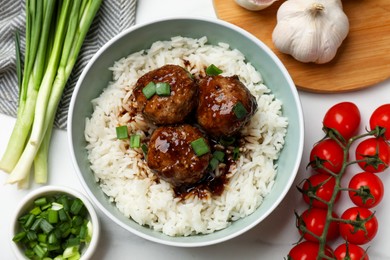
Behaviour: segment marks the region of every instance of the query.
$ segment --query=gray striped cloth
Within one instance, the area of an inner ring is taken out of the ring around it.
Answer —
[[[135,23],[135,15],[137,0],[104,0],[100,9],[89,31],[79,55],[79,58],[73,70],[63,94],[57,113],[55,123],[55,128],[66,129],[67,119],[67,114],[72,93],[78,79],[84,67],[101,46],[114,36]],[[18,89],[16,71],[16,65],[14,38],[15,29],[21,33],[21,50],[24,54],[25,7],[25,0],[0,0],[0,113],[15,117],[17,112]]]

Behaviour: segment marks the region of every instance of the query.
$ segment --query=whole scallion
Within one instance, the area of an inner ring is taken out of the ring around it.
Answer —
[[[28,184],[29,176],[33,163],[34,165],[35,183],[47,183],[47,160],[52,128],[57,108],[66,83],[75,64],[83,42],[93,20],[103,0],[26,0],[26,36],[23,72],[21,78],[16,122],[5,152],[0,161],[0,169],[10,173],[7,183],[18,183],[22,188]],[[18,36],[15,43],[18,44]],[[18,64],[18,68],[22,67]]]

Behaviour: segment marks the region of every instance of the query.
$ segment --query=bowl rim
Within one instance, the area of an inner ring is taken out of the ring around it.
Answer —
[[[67,194],[73,197],[81,199],[87,209],[92,222],[93,234],[90,242],[81,256],[81,259],[91,259],[97,247],[100,235],[100,222],[97,213],[90,200],[85,195],[78,191],[72,188],[64,186],[56,185],[48,185],[39,187],[25,195],[19,203],[16,208],[14,212],[12,222],[9,228],[9,233],[10,235],[9,240],[13,251],[15,256],[19,259],[27,259],[20,249],[20,246],[12,240],[16,232],[18,225],[18,219],[20,215],[25,213],[26,207],[28,207],[28,204],[32,204],[33,200],[46,194],[63,193]]]
[[[304,127],[302,106],[298,92],[292,79],[285,66],[272,50],[263,42],[247,31],[233,24],[218,18],[214,18],[197,16],[173,16],[153,20],[134,25],[122,31],[106,42],[93,56],[89,61],[83,70],[77,82],[72,95],[69,107],[67,123],[68,127],[67,133],[68,137],[69,150],[74,170],[75,170],[84,190],[98,207],[109,219],[128,231],[140,237],[150,241],[165,245],[179,247],[199,247],[217,244],[234,238],[246,232],[258,224],[273,212],[285,197],[292,185],[298,172],[303,153],[304,141]],[[83,177],[77,162],[74,152],[74,146],[72,142],[73,137],[72,130],[73,109],[75,104],[77,94],[81,88],[82,82],[88,72],[98,57],[108,49],[113,43],[130,33],[143,27],[174,20],[188,20],[204,22],[220,25],[237,32],[250,40],[262,48],[278,67],[283,74],[290,87],[293,98],[297,108],[299,132],[299,138],[297,154],[297,159],[292,168],[291,175],[287,181],[286,186],[272,205],[262,217],[257,219],[243,228],[224,237],[209,241],[191,242],[170,241],[154,237],[136,230],[117,219],[114,215],[105,208],[89,189],[88,185]]]

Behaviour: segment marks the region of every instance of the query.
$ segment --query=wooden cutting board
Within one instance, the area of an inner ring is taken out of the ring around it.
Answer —
[[[276,24],[276,13],[283,0],[275,2],[272,6],[260,11],[249,11],[236,4],[234,0],[214,0],[214,5],[217,17],[245,29],[257,37],[273,50],[287,68],[297,87],[303,90],[322,93],[332,93],[352,91],[372,86],[390,77],[390,0],[343,0],[343,8],[350,21],[350,32],[339,49],[335,58],[330,62],[325,64],[303,63],[297,61],[290,56],[279,52],[272,43],[272,32]]]

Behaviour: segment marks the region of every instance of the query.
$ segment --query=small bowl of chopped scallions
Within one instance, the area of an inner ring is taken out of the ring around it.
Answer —
[[[11,235],[10,239],[13,250],[18,259],[90,259],[97,246],[100,231],[99,222],[96,212],[89,200],[81,193],[70,188],[59,186],[44,186],[33,191],[26,196],[18,206],[15,215],[11,228]]]

